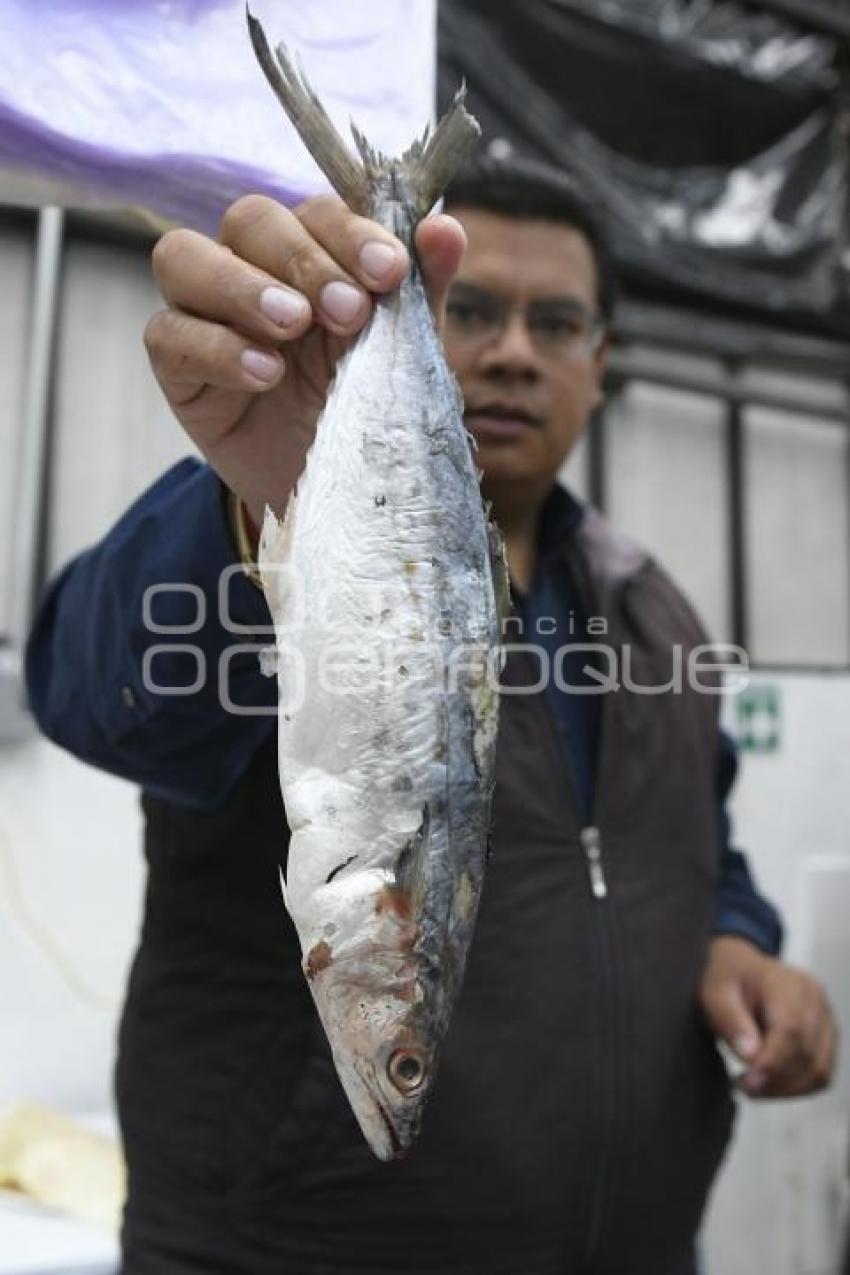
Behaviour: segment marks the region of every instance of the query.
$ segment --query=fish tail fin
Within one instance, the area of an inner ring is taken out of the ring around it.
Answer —
[[[462,83],[449,109],[442,117],[432,132],[428,129],[401,157],[400,165],[407,178],[414,197],[414,204],[417,220],[425,217],[444,191],[451,179],[471,154],[481,136],[481,129],[476,119],[465,108],[466,86]]]
[[[362,165],[353,158],[324,108],[300,68],[296,67],[285,46],[280,43],[273,53],[261,24],[246,6],[247,21],[254,51],[270,85],[309,151],[334,188],[353,211],[364,213],[368,211],[370,202],[370,189],[367,175]]]

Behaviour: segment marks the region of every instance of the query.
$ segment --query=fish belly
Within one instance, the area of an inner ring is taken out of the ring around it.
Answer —
[[[286,900],[306,954],[333,933],[335,953],[379,941],[374,898],[392,882],[400,853],[421,826],[426,808],[429,822],[428,922],[436,959],[447,943],[463,949],[468,942],[483,871],[495,738],[496,698],[490,654],[499,638],[482,501],[455,385],[443,358],[422,289],[412,282],[376,309],[370,328],[342,361],[299,486],[283,527],[278,560],[285,566],[290,586],[279,602],[280,776],[291,831]]]

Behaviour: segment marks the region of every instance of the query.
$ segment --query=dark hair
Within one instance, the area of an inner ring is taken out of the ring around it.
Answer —
[[[615,267],[606,232],[597,212],[564,172],[539,161],[517,155],[510,149],[504,154],[492,147],[462,169],[446,190],[444,204],[446,209],[463,206],[498,213],[512,218],[546,220],[574,228],[584,236],[593,251],[597,269],[599,311],[606,324],[611,321],[616,302],[617,286]]]

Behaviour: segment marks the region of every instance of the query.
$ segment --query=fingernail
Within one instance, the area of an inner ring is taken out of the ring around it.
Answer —
[[[308,311],[308,303],[304,297],[295,292],[276,287],[270,286],[261,293],[259,302],[260,308],[264,315],[277,325],[284,327],[291,326],[305,317]]]
[[[335,281],[326,285],[322,290],[320,297],[321,308],[329,319],[340,325],[348,325],[360,314],[363,308],[364,298],[363,293],[358,289],[343,281]]]
[[[397,251],[388,244],[377,241],[368,241],[361,249],[359,255],[359,261],[363,270],[373,281],[380,282],[386,278],[397,265],[399,258]]]
[[[758,1041],[753,1035],[746,1033],[742,1033],[734,1039],[733,1046],[735,1051],[739,1056],[744,1057],[753,1054],[756,1050],[758,1046]]]
[[[245,371],[258,380],[268,383],[277,379],[281,366],[280,360],[269,354],[259,350],[249,348],[243,351],[241,358],[241,362]]]
[[[759,1071],[752,1071],[745,1076],[742,1082],[746,1088],[748,1092],[754,1093],[763,1089],[766,1083],[767,1078],[765,1074]]]

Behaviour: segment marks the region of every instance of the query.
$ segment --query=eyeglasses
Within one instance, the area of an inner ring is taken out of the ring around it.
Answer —
[[[567,298],[555,298],[519,304],[469,284],[455,284],[449,294],[446,310],[447,333],[452,339],[472,344],[490,344],[504,332],[514,313],[522,314],[528,332],[539,353],[547,357],[557,357],[583,349],[595,354],[601,343],[605,329],[604,320],[578,300]]]

